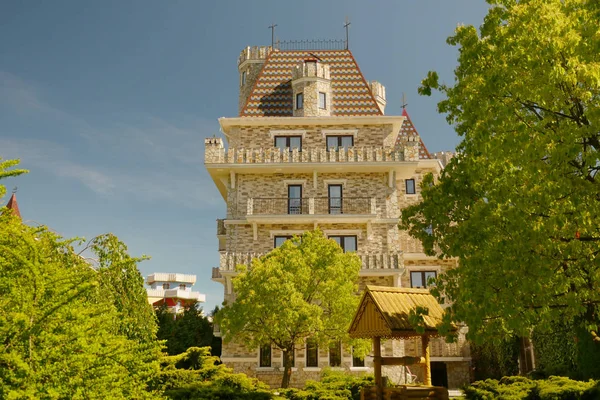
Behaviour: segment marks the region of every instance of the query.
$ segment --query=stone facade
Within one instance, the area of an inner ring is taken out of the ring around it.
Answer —
[[[362,262],[359,284],[359,293],[368,285],[412,287],[411,276],[427,272],[442,273],[455,266],[455,260],[441,260],[425,256],[421,243],[397,228],[401,209],[420,201],[420,184],[426,173],[440,173],[441,164],[436,159],[423,159],[422,143],[418,135],[398,137],[405,117],[371,116],[331,116],[330,109],[318,109],[318,92],[331,93],[329,67],[315,60],[306,60],[290,65],[292,81],[290,95],[303,91],[305,107],[287,118],[257,117],[224,118],[219,121],[227,140],[227,149],[220,138],[206,138],[205,165],[227,204],[226,218],[218,223],[220,266],[213,269],[213,279],[224,284],[225,303],[235,301],[232,285],[236,264],[249,264],[252,259],[273,250],[276,237],[298,235],[318,227],[327,235],[356,237],[356,251]],[[272,348],[270,367],[259,368],[259,349],[248,349],[239,343],[229,342],[222,346],[222,361],[235,370],[260,379],[273,386],[279,385],[283,373],[281,351]],[[449,387],[458,387],[469,380],[469,350],[462,331],[457,343],[448,344],[441,339],[431,340],[432,361],[444,364]],[[269,61],[268,50],[250,49],[243,51],[238,65],[246,74],[240,86],[240,104],[253,95],[251,87],[259,74],[261,64]],[[328,349],[319,349],[318,367],[306,367],[305,348],[298,348],[296,354],[292,385],[301,387],[306,379],[318,379],[324,367],[329,367]],[[420,355],[420,340],[395,340],[382,343],[382,354],[389,356]],[[422,379],[422,373],[417,366],[407,368],[397,366],[383,368],[389,380],[400,383]],[[372,372],[372,358],[367,357],[362,367],[353,366],[350,349],[343,349],[340,369],[356,374]],[[343,211],[331,212],[329,185],[341,185]],[[374,81],[366,86],[382,111],[385,106],[385,87]],[[300,137],[302,149],[275,148],[275,137]],[[327,136],[352,136],[352,145],[344,148],[327,148]],[[294,213],[289,210],[288,188],[291,184],[301,186],[302,194]],[[407,180],[414,180],[415,193],[407,193]]]

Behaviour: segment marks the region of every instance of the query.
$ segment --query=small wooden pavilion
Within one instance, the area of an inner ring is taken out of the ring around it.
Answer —
[[[415,390],[423,393],[423,397],[416,392],[411,395],[407,394],[408,388],[404,387],[393,391],[399,395],[395,396],[387,392],[385,398],[448,398],[448,391],[444,388],[431,388],[430,348],[429,343],[431,337],[439,336],[437,326],[442,322],[443,310],[435,298],[425,289],[400,288],[373,286],[368,285],[364,293],[349,330],[350,338],[373,339],[376,392],[378,400],[384,398],[384,391],[381,370],[382,365],[406,365],[419,364],[424,367],[424,382],[430,389],[422,388]],[[421,337],[423,352],[422,357],[381,357],[381,339],[404,339]],[[419,334],[410,322],[411,313],[415,313],[420,307],[428,310],[427,315],[423,315],[424,332]]]

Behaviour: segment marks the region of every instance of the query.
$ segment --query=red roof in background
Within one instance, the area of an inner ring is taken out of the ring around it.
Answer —
[[[350,50],[307,50],[283,51],[275,50],[270,52],[243,109],[240,113],[241,117],[256,117],[293,116],[293,93],[291,84],[292,70],[299,62],[318,58],[322,63],[330,65],[330,71],[332,94],[332,116],[383,115],[371,92],[370,88],[363,76]]]
[[[419,137],[419,159],[431,159],[430,153],[428,151],[416,129],[413,124],[405,108],[404,107],[402,114],[406,118],[401,126],[399,134],[397,138],[396,145],[400,145],[404,141],[406,137]]]
[[[13,214],[17,216],[18,218],[22,219],[18,205],[15,192],[13,193],[6,206],[8,209],[12,210]]]

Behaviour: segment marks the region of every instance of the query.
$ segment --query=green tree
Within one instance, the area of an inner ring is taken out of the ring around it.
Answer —
[[[10,177],[14,177],[23,174],[28,173],[28,171],[23,169],[9,169],[18,165],[20,162],[20,160],[6,160],[2,161],[2,157],[0,157],[0,180]],[[6,188],[2,185],[0,185],[0,200],[4,196],[6,192]]]
[[[342,340],[348,342],[347,330],[358,304],[357,287],[358,274],[361,267],[360,259],[354,253],[346,253],[332,240],[327,239],[319,230],[289,240],[263,257],[254,259],[250,268],[243,265],[236,267],[239,274],[232,280],[236,301],[225,306],[216,316],[226,342],[235,338],[251,348],[257,348],[262,345],[271,345],[283,350],[284,370],[281,386],[285,388],[289,385],[291,373],[293,352],[298,345],[302,345],[307,338],[311,338],[324,345],[332,341]]]
[[[429,254],[459,258],[460,266],[439,278],[436,293],[453,302],[448,319],[467,322],[470,337],[526,335],[537,325],[541,330],[559,320],[574,321],[595,335],[599,325],[600,281],[600,184],[597,173],[600,166],[600,91],[600,2],[593,0],[490,0],[490,9],[479,31],[471,26],[460,26],[447,43],[460,47],[454,86],[439,83],[436,72],[429,73],[419,91],[427,96],[437,89],[445,98],[437,105],[462,138],[457,154],[437,180],[429,175],[422,184],[423,202],[403,210],[401,226],[422,241]]]

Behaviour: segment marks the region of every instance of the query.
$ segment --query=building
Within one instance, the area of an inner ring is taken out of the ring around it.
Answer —
[[[166,304],[169,310],[176,313],[182,310],[187,306],[195,304],[197,302],[205,302],[205,295],[192,290],[192,286],[196,283],[196,276],[192,275],[173,273],[153,273],[146,278],[146,283],[150,286],[147,290],[148,302],[155,307],[160,307]]]
[[[384,85],[376,81],[366,82],[350,50],[280,50],[269,47],[247,47],[238,58],[239,82],[238,117],[218,119],[228,147],[219,137],[205,140],[205,165],[227,206],[226,218],[216,222],[221,265],[213,270],[212,279],[223,284],[225,301],[233,301],[232,279],[235,275],[235,266],[268,252],[292,236],[318,227],[346,251],[355,251],[363,261],[359,286],[372,285],[403,287],[425,287],[428,279],[455,265],[453,260],[442,261],[424,254],[420,243],[397,227],[401,209],[420,200],[419,184],[425,173],[432,172],[438,174],[442,168],[440,161],[431,157],[405,110],[401,116],[385,116],[386,97]],[[274,348],[248,349],[236,342],[223,345],[222,361],[237,372],[256,377],[274,386],[279,384],[283,370],[281,352]],[[372,358],[361,360],[352,357],[351,348],[332,352],[311,347],[296,350],[292,386],[301,386],[306,379],[318,379],[322,368],[328,366],[339,367],[356,373],[372,370]],[[434,383],[457,387],[470,380],[469,348],[462,335],[458,343],[447,344],[441,339],[432,340],[432,363]],[[382,350],[383,355],[397,356],[421,354],[420,344],[413,340],[386,341]],[[385,372],[393,381],[402,382],[412,376],[418,379],[420,371],[388,366]]]

